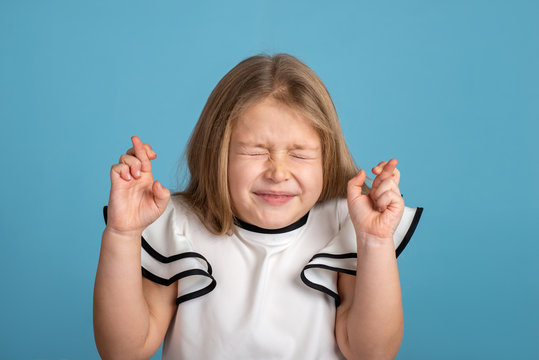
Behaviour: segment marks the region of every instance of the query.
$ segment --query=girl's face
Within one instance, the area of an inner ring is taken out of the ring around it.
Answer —
[[[309,121],[288,107],[270,98],[266,99],[246,109],[237,120],[232,130],[229,150],[228,167],[228,184],[234,215],[244,221],[262,228],[275,229],[287,226],[298,220],[312,208],[321,194],[323,183],[321,144],[320,137]]]

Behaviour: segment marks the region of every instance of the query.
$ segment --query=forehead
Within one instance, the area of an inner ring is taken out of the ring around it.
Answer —
[[[313,125],[312,121],[296,110],[271,98],[267,98],[250,106],[242,112],[235,122],[232,129],[232,142],[240,142],[241,144],[257,146],[262,145],[280,145],[315,148],[320,147],[320,138],[318,132]]]

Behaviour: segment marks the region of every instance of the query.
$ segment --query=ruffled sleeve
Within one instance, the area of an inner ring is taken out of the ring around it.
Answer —
[[[355,231],[353,225],[347,215],[345,220],[337,235],[328,243],[328,245],[315,254],[304,268],[301,274],[302,281],[308,286],[324,293],[334,298],[337,307],[340,305],[340,298],[337,291],[337,275],[339,272],[353,275],[356,275],[357,263],[357,248]],[[417,226],[423,210],[421,207],[415,208],[405,207],[403,215],[397,229],[394,234],[393,239],[397,258],[409,242]]]
[[[171,198],[164,213],[153,223],[143,231],[141,241],[141,267],[142,275],[153,282],[167,286],[181,279],[178,283],[178,294],[176,304],[207,294],[215,288],[216,282],[212,275],[212,268],[208,261],[200,254],[194,251],[191,241],[184,235],[185,217],[182,207],[175,203]],[[105,223],[107,220],[107,208],[105,205],[104,210]]]

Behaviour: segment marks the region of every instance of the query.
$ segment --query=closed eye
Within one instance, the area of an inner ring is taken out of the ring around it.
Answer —
[[[313,157],[306,154],[300,153],[290,153],[290,156],[294,158],[304,160],[313,159]]]

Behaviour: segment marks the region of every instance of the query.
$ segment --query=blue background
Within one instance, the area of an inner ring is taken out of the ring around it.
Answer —
[[[366,168],[395,155],[400,161],[401,189],[409,206],[424,206],[425,212],[412,241],[399,258],[406,328],[398,359],[539,359],[539,281],[537,221],[539,213],[539,173],[536,138],[539,133],[539,3],[535,1],[350,1],[331,4],[327,1],[241,1],[217,2],[133,1],[1,1],[0,5],[0,85],[2,221],[0,334],[2,359],[96,359],[92,325],[92,297],[103,223],[101,211],[108,199],[110,167],[130,145],[130,136],[137,134],[159,153],[154,163],[155,177],[171,188],[176,187],[178,158],[208,96],[220,78],[241,59],[259,53],[288,52],[300,58],[317,72],[328,87],[337,108],[349,147],[359,165]]]

